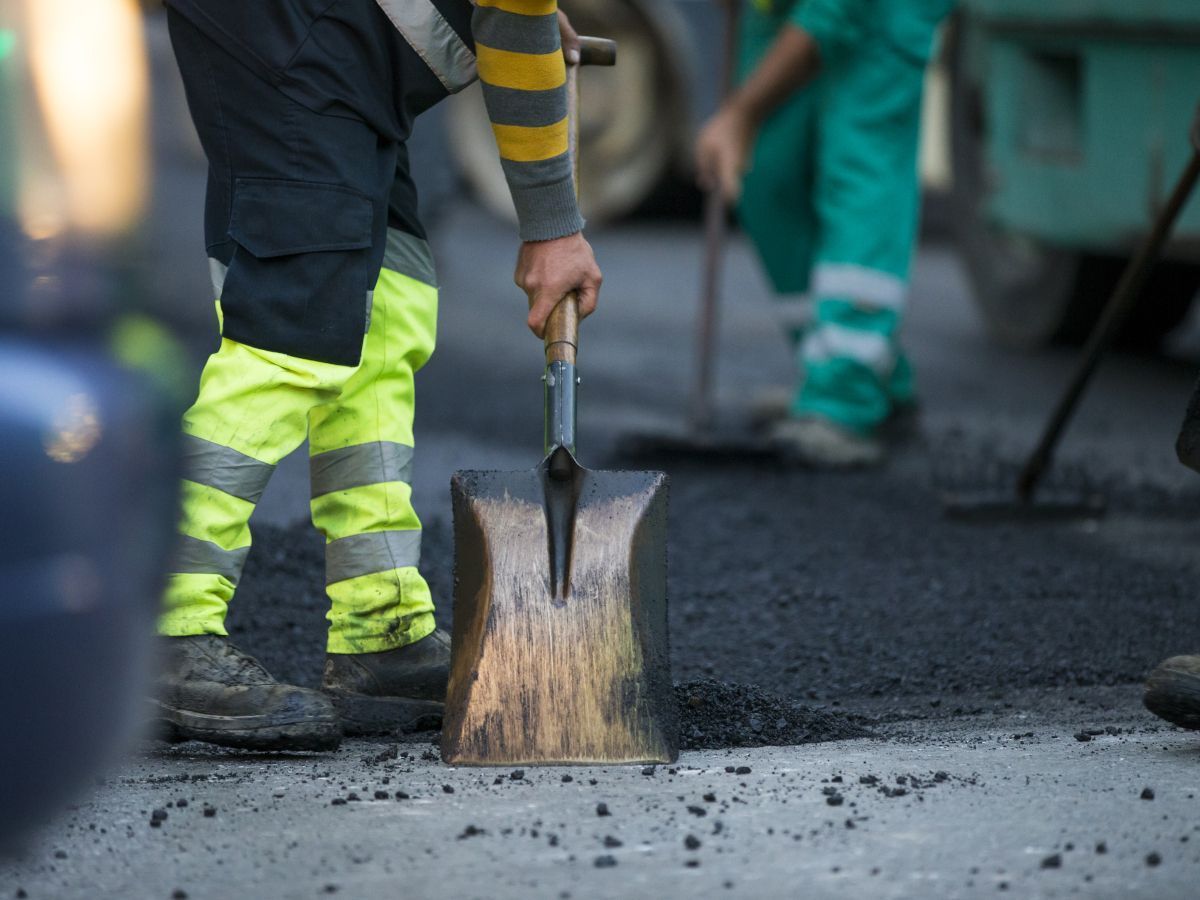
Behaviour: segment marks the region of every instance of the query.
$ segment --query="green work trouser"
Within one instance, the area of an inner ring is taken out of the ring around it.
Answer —
[[[796,349],[801,376],[792,411],[797,415],[819,415],[858,432],[868,433],[888,417],[894,405],[912,400],[911,370],[897,343],[920,210],[917,155],[924,67],[920,61],[900,52],[880,36],[867,35],[863,42],[823,69],[815,81],[792,97],[764,124],[757,142],[738,213],[757,250],[781,302],[782,319]],[[752,70],[776,36],[782,20],[748,6],[742,18],[740,67],[743,77]]]
[[[166,589],[158,630],[165,635],[225,634],[224,619],[252,540],[247,522],[276,464],[309,438],[313,522],[326,538],[326,582],[330,601],[328,651],[334,653],[380,652],[418,640],[435,630],[431,592],[417,569],[422,528],[411,504],[414,397],[413,374],[429,359],[435,344],[437,288],[384,267],[376,287],[360,365],[341,366],[260,350],[226,338],[203,369],[198,399],[184,416],[185,468],[179,548]]]

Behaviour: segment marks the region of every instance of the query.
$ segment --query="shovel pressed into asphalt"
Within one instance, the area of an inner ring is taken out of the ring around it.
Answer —
[[[671,762],[678,756],[677,716],[670,673],[666,594],[667,480],[661,472],[597,472],[580,467],[575,454],[578,324],[577,298],[570,294],[551,314],[545,337],[545,457],[533,470],[513,472],[462,471],[454,474],[451,485],[456,549],[452,663],[441,742],[443,761],[458,765],[629,763]],[[580,64],[613,64],[616,44],[584,37]],[[576,113],[576,69],[567,70],[573,156]]]

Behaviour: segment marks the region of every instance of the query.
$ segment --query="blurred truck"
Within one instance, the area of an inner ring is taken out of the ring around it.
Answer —
[[[950,133],[954,227],[982,314],[993,336],[1012,347],[1031,348],[1056,340],[1077,341],[1088,333],[1127,259],[1166,198],[1190,154],[1188,132],[1200,99],[1200,3],[1195,0],[965,0],[947,44],[947,63],[950,69]],[[1194,202],[1185,210],[1163,260],[1156,268],[1127,329],[1126,338],[1149,346],[1183,321],[1200,285],[1200,203]]]

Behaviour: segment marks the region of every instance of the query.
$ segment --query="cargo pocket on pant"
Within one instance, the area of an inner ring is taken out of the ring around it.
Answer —
[[[367,195],[335,185],[268,179],[237,179],[235,186],[228,234],[236,245],[223,288],[224,336],[257,348],[329,363],[355,366],[359,361],[366,325],[368,296],[378,272],[380,254],[373,245],[375,206]]]

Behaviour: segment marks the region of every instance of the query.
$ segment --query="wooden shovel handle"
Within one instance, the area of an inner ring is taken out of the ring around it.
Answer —
[[[548,318],[545,334],[545,346],[546,364],[559,361],[575,364],[577,355],[578,341],[579,311],[577,295],[572,291],[557,305]]]
[[[598,37],[586,36],[580,36],[580,66],[614,66],[617,58],[617,43],[612,40]]]
[[[568,129],[568,147],[571,159],[576,192],[578,196],[578,68],[585,65],[608,66],[616,65],[617,43],[608,39],[586,36],[580,36],[580,63],[567,67]],[[578,346],[579,313],[577,293],[571,292],[557,305],[548,318],[545,334],[545,352],[547,365],[557,360],[575,364]]]

